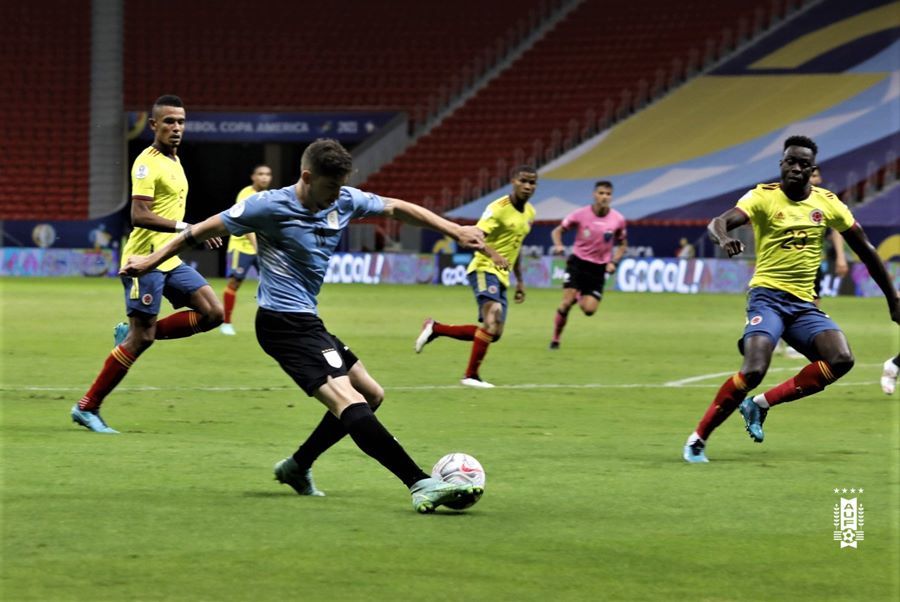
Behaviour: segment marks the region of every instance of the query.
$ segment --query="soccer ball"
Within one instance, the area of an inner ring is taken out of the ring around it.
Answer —
[[[455,452],[446,455],[439,459],[432,469],[432,477],[451,483],[466,485],[470,484],[484,489],[485,483],[485,472],[479,461],[472,456],[461,452]],[[481,497],[480,493],[470,500],[443,504],[450,508],[460,510],[470,507],[476,503]]]

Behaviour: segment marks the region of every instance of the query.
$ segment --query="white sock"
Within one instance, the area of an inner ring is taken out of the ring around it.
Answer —
[[[699,440],[703,443],[705,443],[705,442],[702,438],[701,439],[697,433],[698,432],[693,432],[689,437],[686,444],[690,445]]]
[[[752,400],[755,403],[760,407],[764,409],[769,409],[770,405],[766,398],[764,394],[759,394],[754,396]]]

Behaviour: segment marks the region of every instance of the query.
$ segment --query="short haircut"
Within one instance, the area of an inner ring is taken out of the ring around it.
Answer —
[[[255,173],[258,169],[262,168],[266,168],[270,170],[271,172],[271,166],[270,166],[266,163],[259,163],[254,166],[251,172],[251,175]]]
[[[533,174],[537,175],[537,169],[530,165],[524,164],[516,167],[511,171],[510,176],[511,179],[516,177],[520,173]]]
[[[789,147],[794,146],[806,148],[812,151],[813,155],[817,155],[818,149],[817,145],[811,138],[804,136],[797,135],[789,137],[785,140],[783,150],[787,150]]]
[[[339,142],[333,139],[318,139],[305,149],[301,158],[301,169],[307,169],[315,175],[328,177],[345,178],[352,170],[352,156]]]
[[[600,187],[606,187],[612,190],[614,188],[612,183],[610,182],[612,181],[605,180],[602,180],[595,182],[594,187],[595,190]]]
[[[184,108],[183,102],[180,97],[172,94],[165,94],[156,99],[151,110],[151,116],[156,108],[163,106]]]

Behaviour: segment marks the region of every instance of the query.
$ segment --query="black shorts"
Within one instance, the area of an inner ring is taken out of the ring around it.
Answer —
[[[563,289],[576,289],[583,295],[587,295],[602,299],[606,278],[606,264],[597,264],[580,259],[574,255],[570,255],[567,261]]]
[[[337,337],[328,332],[320,318],[312,314],[276,312],[260,308],[256,316],[256,333],[258,342],[265,352],[274,358],[288,375],[311,397],[330,377],[346,376],[351,368],[358,360],[357,356]]]

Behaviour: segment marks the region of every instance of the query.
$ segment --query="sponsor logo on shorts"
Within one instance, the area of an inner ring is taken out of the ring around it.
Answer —
[[[323,355],[325,359],[330,366],[334,368],[340,368],[343,364],[341,356],[334,348],[330,348],[322,350]]]
[[[145,293],[141,298],[141,302],[146,306],[148,306],[152,304],[153,300],[153,296],[149,293]]]
[[[763,320],[762,316],[758,315],[754,316],[750,319],[750,324],[754,326],[760,324]]]
[[[820,224],[824,221],[824,216],[823,212],[819,209],[813,209],[809,215],[811,221],[815,224]]]

